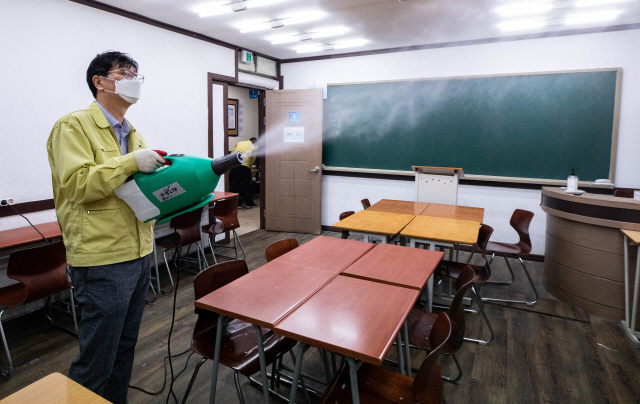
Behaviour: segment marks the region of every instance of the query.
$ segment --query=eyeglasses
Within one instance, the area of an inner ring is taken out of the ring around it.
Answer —
[[[130,70],[126,69],[116,69],[118,70],[114,70],[108,71],[108,73],[115,72],[119,72],[128,80],[139,80],[143,82],[144,82],[144,76],[140,74],[134,73]]]

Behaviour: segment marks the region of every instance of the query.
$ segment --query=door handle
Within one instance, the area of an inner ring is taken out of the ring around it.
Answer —
[[[319,166],[317,166],[313,169],[308,171],[311,172],[319,172],[320,170]]]

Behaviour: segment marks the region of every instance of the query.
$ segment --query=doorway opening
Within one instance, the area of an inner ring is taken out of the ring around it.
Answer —
[[[259,138],[262,133],[261,117],[264,111],[262,105],[264,94],[263,90],[229,84],[227,96],[228,114],[228,129],[225,134],[225,145],[229,145],[225,154],[235,151],[245,151],[250,144],[252,138]],[[264,182],[261,176],[262,172],[261,168],[262,158],[257,158],[247,167],[242,167],[232,170],[229,176],[228,191],[240,194],[238,216],[240,227],[236,230],[239,236],[261,228],[261,213],[263,209],[262,199]]]

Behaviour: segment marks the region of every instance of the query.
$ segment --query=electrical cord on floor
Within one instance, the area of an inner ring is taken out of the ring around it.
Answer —
[[[169,388],[169,393],[165,402],[165,404],[168,404],[171,396],[173,395],[176,404],[178,404],[178,401],[173,391],[173,385],[175,380],[174,376],[174,372],[171,357],[171,349],[170,347],[171,337],[174,326],[176,310],[176,304],[178,289],[180,278],[180,255],[178,252],[177,257],[177,277],[175,286],[174,291],[174,295],[172,313],[172,319],[167,344],[169,360],[169,364],[171,373],[171,382]],[[177,240],[178,238],[177,229],[174,229],[174,233]],[[180,247],[176,248],[179,249]]]
[[[180,277],[180,256],[177,254],[178,260],[177,266],[178,270],[177,277],[173,293],[174,293],[171,325],[167,342],[168,355],[162,360],[165,363],[164,368],[165,374],[162,388],[156,392],[150,392],[136,386],[129,385],[129,388],[137,390],[149,395],[156,396],[160,395],[164,390],[166,386],[166,361],[168,358],[171,376],[171,380],[165,404],[168,404],[170,398],[173,397],[176,403],[178,404],[179,402],[173,390],[173,385],[175,381],[186,369],[190,358],[194,351],[188,357],[184,367],[179,373],[174,376],[174,371],[172,362],[172,358],[178,357],[190,351],[190,349],[175,355],[171,355],[171,350],[170,345],[172,332],[174,327],[175,319],[177,295]],[[174,231],[175,236],[178,237],[177,230]]]
[[[129,388],[140,391],[145,394],[153,396],[157,396],[161,394],[164,390],[166,386],[167,374],[167,366],[166,368],[167,359],[169,359],[169,356],[165,356],[163,359],[164,367],[164,375],[163,384],[159,391],[155,392],[151,392],[139,387],[133,385],[129,385]],[[176,378],[185,370],[188,364],[190,358],[194,352],[190,350],[192,349],[188,349],[180,353],[172,356],[174,358],[181,356],[191,351],[191,353],[188,357],[185,366],[181,372],[176,376]]]

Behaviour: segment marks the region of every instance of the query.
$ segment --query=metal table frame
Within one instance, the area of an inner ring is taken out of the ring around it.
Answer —
[[[396,339],[398,362],[401,374],[406,374],[411,377],[412,376],[407,321],[404,321],[401,331],[397,334]],[[289,402],[289,404],[295,404],[295,399],[297,392],[298,383],[300,378],[304,352],[308,344],[300,342],[298,346],[298,352],[296,356],[296,361]],[[349,366],[350,380],[353,404],[360,404],[357,377],[357,371],[362,362],[357,363],[355,358],[344,356]],[[402,340],[404,340],[404,355],[402,351],[403,347]],[[406,355],[406,363],[404,357]]]
[[[625,319],[621,321],[621,327],[636,349],[640,349],[640,332],[635,331],[636,327],[638,300],[640,281],[640,245],[630,241],[628,237],[623,233],[624,243],[624,270],[625,292]],[[629,291],[630,287],[629,270],[629,245],[633,246],[637,246],[637,258],[634,282],[634,286],[632,306],[630,308],[630,295]]]

